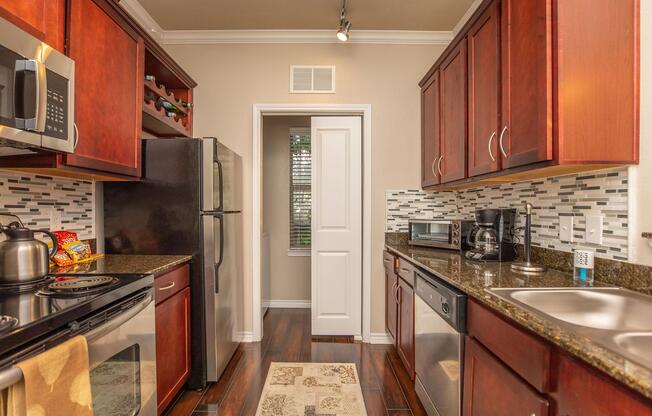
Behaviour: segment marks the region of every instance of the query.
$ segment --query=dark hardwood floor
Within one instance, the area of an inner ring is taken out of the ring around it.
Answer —
[[[310,326],[310,309],[270,309],[264,320],[264,336],[262,342],[241,344],[219,382],[211,384],[203,391],[184,391],[168,411],[166,416],[254,415],[265,380],[271,362],[352,362],[356,365],[367,410],[368,416],[385,415],[389,416],[418,415],[426,414],[417,397],[412,383],[393,347],[388,345],[374,345],[350,342],[346,336],[312,340]]]

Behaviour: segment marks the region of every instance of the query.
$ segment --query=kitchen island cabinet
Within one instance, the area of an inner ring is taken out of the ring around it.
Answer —
[[[155,295],[157,375],[157,403],[158,415],[162,414],[188,380],[190,373],[190,299],[189,276],[189,265],[186,264],[155,278]]]

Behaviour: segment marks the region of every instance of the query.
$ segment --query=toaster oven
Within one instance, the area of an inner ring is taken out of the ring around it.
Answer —
[[[451,220],[409,220],[408,227],[408,244],[417,246],[421,246],[459,250],[465,250],[469,248],[467,241],[467,236],[474,222],[473,220],[453,219]]]

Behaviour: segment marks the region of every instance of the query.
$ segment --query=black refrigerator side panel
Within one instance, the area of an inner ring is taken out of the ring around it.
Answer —
[[[193,254],[190,269],[191,311],[191,378],[188,384],[192,387],[202,387],[206,381],[205,356],[205,329],[203,279],[201,219],[200,214],[201,179],[201,140],[186,139],[157,139],[143,140],[143,179],[139,182],[108,182],[104,184],[104,216],[106,252],[110,254]]]

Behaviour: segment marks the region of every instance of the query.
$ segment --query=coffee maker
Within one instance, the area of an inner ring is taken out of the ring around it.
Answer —
[[[467,243],[473,248],[465,254],[467,259],[482,261],[512,261],[516,256],[516,250],[514,238],[515,227],[516,209],[499,209],[489,208],[487,209],[476,209],[475,214],[476,222],[468,232]]]

